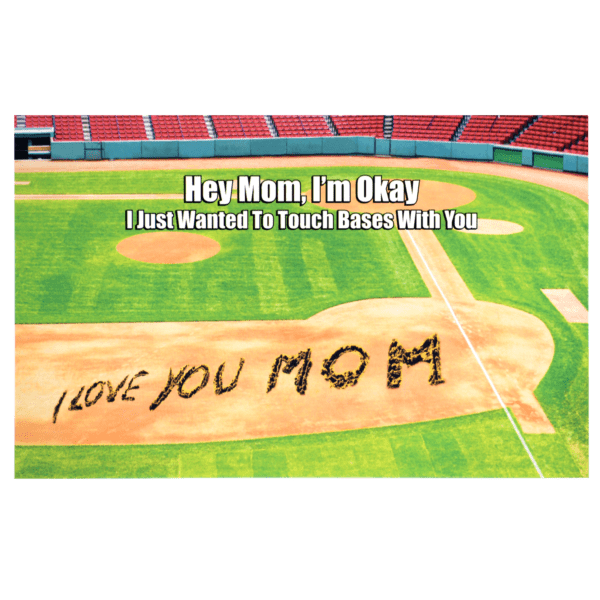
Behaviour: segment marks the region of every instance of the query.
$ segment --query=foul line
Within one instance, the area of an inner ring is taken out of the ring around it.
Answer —
[[[544,478],[543,474],[527,444],[513,419],[507,407],[500,396],[486,369],[458,319],[456,315],[419,248],[414,239],[410,231],[406,230],[411,240],[430,275],[452,315],[456,323],[484,374],[499,402],[506,414],[527,453],[540,477]]]

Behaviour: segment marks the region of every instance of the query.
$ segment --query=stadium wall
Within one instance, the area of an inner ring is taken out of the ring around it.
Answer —
[[[488,144],[387,139],[358,136],[339,136],[319,138],[278,138],[151,141],[61,142],[51,142],[51,159],[56,160],[81,160],[159,158],[193,158],[216,157],[311,155],[353,155],[444,158],[450,159],[499,162],[578,173],[588,174],[588,156]]]

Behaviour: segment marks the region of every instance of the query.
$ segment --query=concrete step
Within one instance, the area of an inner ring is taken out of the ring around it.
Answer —
[[[541,115],[536,115],[534,119],[527,124],[520,130],[512,136],[509,139],[506,143],[506,145],[510,145],[520,136],[526,131],[536,122],[540,119]]]
[[[211,116],[209,115],[204,115],[204,120],[211,138],[217,138],[216,130]]]
[[[459,140],[460,136],[464,130],[471,117],[471,115],[465,115],[462,119],[452,137],[451,136],[451,141],[455,141]]]
[[[82,125],[84,137],[85,142],[86,141],[92,141],[91,133],[91,129],[89,119],[89,115],[83,115],[81,117],[82,121]]]
[[[272,118],[273,117],[269,115],[265,115],[265,120],[266,122],[272,137],[279,137],[278,131]]]
[[[384,131],[384,138],[388,138],[387,139],[391,138],[393,130],[394,124],[394,120],[393,116],[384,116],[384,123],[383,127]]]
[[[339,136],[339,134],[335,125],[333,121],[329,115],[325,115],[324,117],[327,124],[331,132],[334,136]]]
[[[143,115],[143,118],[146,135],[149,140],[154,140],[155,136],[153,127],[150,115]]]

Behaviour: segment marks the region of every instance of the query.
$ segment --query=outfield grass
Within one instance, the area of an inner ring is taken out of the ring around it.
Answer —
[[[235,442],[141,446],[49,446],[16,448],[16,478],[92,478],[103,477],[126,478],[153,477],[538,477],[536,472],[505,414],[500,410],[477,415],[416,424],[324,434],[308,435]],[[546,438],[538,442],[541,467],[551,476],[576,477],[580,473],[558,436],[528,436],[528,438]]]
[[[338,304],[370,298],[403,297],[428,297],[429,293],[396,231],[221,231],[200,232],[221,243],[221,251],[209,260],[189,264],[159,265],[136,262],[122,256],[114,249],[121,239],[140,232],[124,230],[125,209],[160,211],[183,209],[182,202],[174,200],[133,201],[17,201],[15,207],[16,229],[16,323],[132,322],[224,320],[303,319]],[[235,202],[228,208],[232,213],[244,207]]]
[[[553,336],[555,352],[551,367],[535,392],[546,414],[571,451],[583,475],[588,473],[589,426],[588,409],[588,325],[568,323],[540,290],[569,288],[587,308],[588,300],[588,206],[580,200],[562,192],[523,182],[474,175],[479,190],[487,191],[468,206],[468,210],[478,212],[480,218],[498,219],[516,222],[525,227],[522,233],[506,236],[469,235],[459,232],[442,230],[436,233],[439,240],[476,299],[511,306],[535,315],[545,323]]]
[[[181,201],[16,201],[16,318],[18,323],[304,318],[342,302],[377,297],[429,296],[397,232],[206,232],[222,244],[222,252],[208,261],[186,265],[161,266],[130,262],[114,250],[117,242],[128,234],[124,229],[124,209],[171,210],[184,207]],[[494,176],[415,169],[337,167],[318,169],[332,180],[366,174],[445,181],[474,189],[478,198],[460,211],[478,211],[480,218],[504,219],[522,224],[526,231],[512,236],[482,236],[440,231],[437,236],[476,298],[509,305],[538,316],[548,327],[557,346],[554,361],[535,393],[558,435],[525,436],[545,476],[588,475],[588,384],[587,325],[568,324],[541,292],[541,288],[570,288],[587,307],[587,205],[572,196],[537,185]],[[242,474],[329,476],[365,475],[380,476],[529,476],[533,467],[504,414],[496,413],[399,427],[246,442],[173,446],[17,448],[17,476],[97,477],[102,476],[178,476]],[[16,174],[17,180],[31,181],[31,186],[16,186],[15,194],[181,193],[184,171],[156,171],[148,172],[115,172]],[[314,169],[205,171],[206,178],[232,178],[240,174],[259,174],[264,178],[298,178],[308,190]],[[390,462],[390,453],[371,443],[393,433],[403,459]],[[466,430],[475,442],[467,451],[461,437]],[[424,447],[434,468],[422,459]],[[504,451],[516,441],[514,455]],[[474,421],[481,430],[476,437],[472,429]],[[228,210],[241,210],[236,202]]]

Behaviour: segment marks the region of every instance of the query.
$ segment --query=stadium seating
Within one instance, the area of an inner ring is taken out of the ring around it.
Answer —
[[[116,141],[120,140],[118,129],[117,116],[97,115],[90,115],[89,117],[91,137],[92,141]]]
[[[568,153],[584,155],[588,155],[588,134],[583,139],[578,141],[569,147],[564,149],[564,152]]]
[[[213,115],[212,118],[218,138],[268,138],[272,137],[265,120],[265,116],[258,116],[254,115],[250,116],[233,116]]]
[[[175,115],[152,115],[151,119],[156,140],[166,140],[183,139],[183,133],[180,125],[179,118]]]
[[[252,116],[241,116],[239,117],[246,137],[251,138],[270,138],[272,135],[268,127],[264,115],[254,115]]]
[[[112,116],[99,115],[90,115],[89,118],[92,141],[146,140],[147,138],[142,115],[135,116],[125,115]]]
[[[53,120],[51,115],[39,116],[41,115],[26,115],[26,127],[37,128],[47,128],[53,126]],[[16,122],[16,116],[15,118],[15,124]]]
[[[120,140],[143,140],[147,139],[143,118],[141,115],[132,116],[128,115],[119,115],[117,118],[118,132]]]
[[[458,141],[463,142],[488,143],[507,144],[509,140],[534,120],[535,115],[506,116],[488,115],[472,115]]]
[[[309,137],[321,136],[322,137],[328,137],[333,135],[330,130],[323,116],[305,115],[300,115],[300,120],[304,129]]]
[[[299,115],[273,115],[272,117],[280,137],[323,137],[332,135],[323,116]]]
[[[439,141],[450,141],[457,128],[462,120],[463,115],[451,116],[439,116],[430,115],[426,116],[394,116],[394,125],[392,133],[392,139],[399,139],[432,140]]]
[[[212,118],[214,124],[217,137],[222,138],[241,138],[245,137],[239,117],[233,116],[221,116],[213,115]]]
[[[55,131],[55,135],[54,139],[58,141],[83,141],[84,139],[83,129],[81,117],[80,115],[54,115]]]
[[[561,151],[583,139],[588,133],[588,116],[541,116],[538,120],[531,125],[527,130],[510,143],[519,147],[534,148],[551,151]]]
[[[588,155],[588,120],[587,116],[473,115],[459,137],[458,142],[505,144],[534,149],[584,155]],[[463,116],[428,115],[410,116],[393,116],[393,129],[391,135],[393,139],[450,141],[454,137]],[[139,115],[89,115],[91,141],[147,140],[147,136],[143,117]],[[211,139],[204,117],[196,115],[153,115],[151,119],[156,140]],[[265,115],[216,115],[212,118],[218,138],[268,138],[272,137]],[[55,127],[55,141],[84,141],[84,136],[81,115],[32,115],[20,116],[14,115],[14,124],[34,128]],[[323,115],[272,115],[279,137],[328,137],[333,135]],[[384,138],[384,116],[353,115],[347,116],[331,115],[339,136],[361,135]]]
[[[331,118],[340,136],[370,136],[380,138],[384,138],[384,132],[383,128],[384,120],[384,115],[368,116],[345,116],[331,115]]]
[[[205,121],[203,116],[185,115],[178,116],[180,126],[182,131],[182,135],[184,139],[209,139],[210,137]]]

